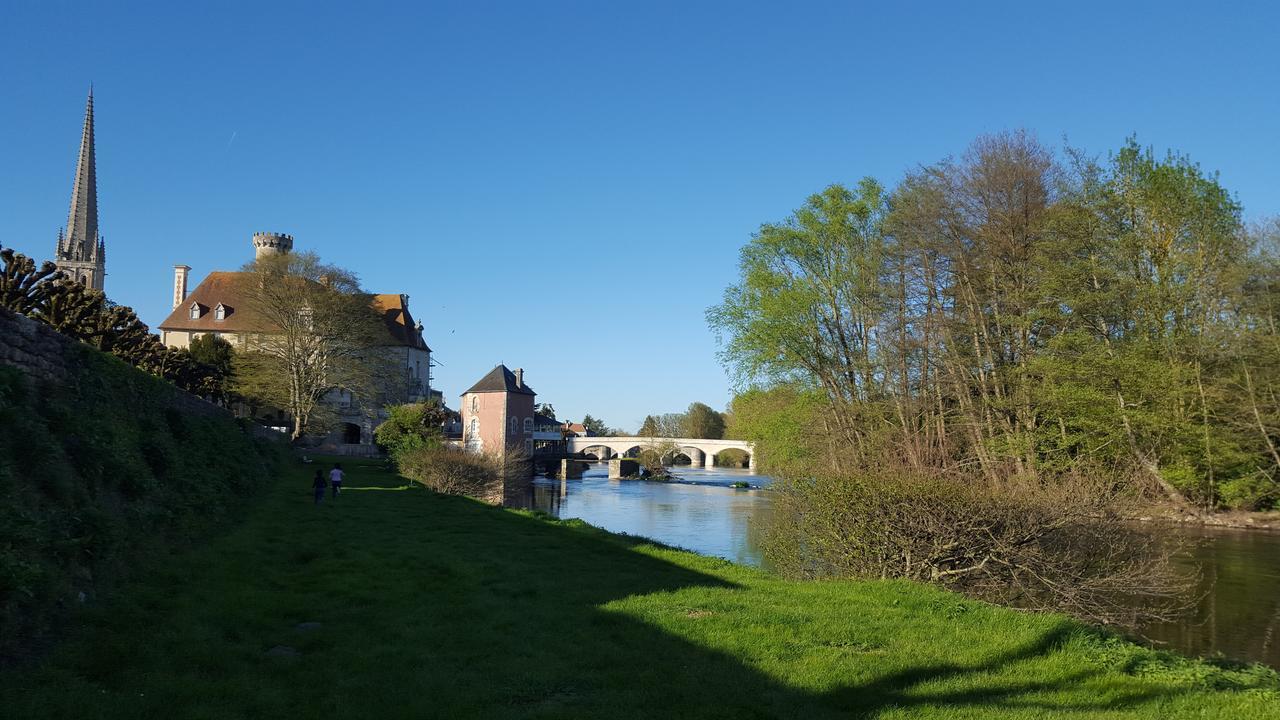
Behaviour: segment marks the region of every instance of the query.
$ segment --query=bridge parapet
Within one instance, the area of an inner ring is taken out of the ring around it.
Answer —
[[[604,447],[612,454],[624,456],[632,451],[659,445],[672,445],[682,450],[691,449],[702,452],[704,465],[711,468],[714,464],[714,457],[722,451],[728,449],[735,449],[748,453],[748,467],[754,472],[756,465],[756,457],[753,443],[739,440],[662,437],[619,436],[579,436],[567,438],[567,452],[576,453],[592,447]]]

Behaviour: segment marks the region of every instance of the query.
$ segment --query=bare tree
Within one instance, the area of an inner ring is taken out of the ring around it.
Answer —
[[[314,253],[292,253],[265,257],[247,266],[240,276],[239,294],[246,300],[252,329],[244,337],[244,352],[237,353],[237,380],[240,393],[288,411],[293,419],[292,439],[297,440],[309,428],[324,427],[334,405],[321,402],[332,393],[336,403],[372,409],[382,406],[394,372],[382,347],[387,344],[387,331],[370,294],[361,289],[354,273],[322,262]]]

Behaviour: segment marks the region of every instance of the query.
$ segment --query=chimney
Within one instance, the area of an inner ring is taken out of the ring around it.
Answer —
[[[177,308],[187,298],[188,277],[191,267],[184,265],[174,265],[173,308]]]
[[[523,368],[519,368],[515,370],[516,386],[522,389],[524,388],[523,377]]]

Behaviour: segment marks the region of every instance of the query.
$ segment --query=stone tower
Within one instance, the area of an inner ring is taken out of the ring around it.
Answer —
[[[58,268],[88,287],[103,290],[105,278],[105,241],[99,234],[98,219],[94,129],[93,94],[90,88],[68,220],[65,230],[59,232],[55,260]]]
[[[293,237],[287,234],[267,232],[255,232],[252,241],[255,248],[255,260],[259,260],[266,256],[274,254],[285,254],[291,252],[293,245]]]

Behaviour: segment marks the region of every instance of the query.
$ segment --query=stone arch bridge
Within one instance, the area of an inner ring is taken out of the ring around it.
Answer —
[[[643,448],[658,445],[672,446],[673,453],[685,454],[695,466],[713,467],[715,457],[724,450],[733,449],[745,452],[748,457],[748,466],[753,472],[757,466],[753,443],[739,440],[620,436],[578,436],[566,438],[567,452],[571,454],[593,454],[599,459],[609,459],[613,457],[635,457]]]

